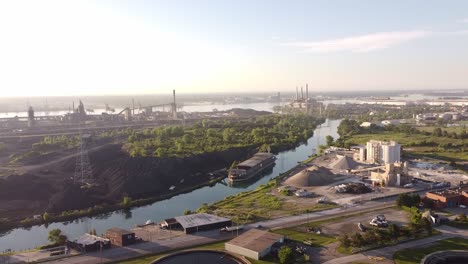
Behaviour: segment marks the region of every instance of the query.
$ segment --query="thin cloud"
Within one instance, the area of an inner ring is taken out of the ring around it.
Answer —
[[[284,45],[301,48],[304,52],[319,53],[323,53],[347,51],[352,52],[367,52],[384,49],[414,40],[425,38],[435,34],[433,31],[397,31],[395,32],[383,32],[344,38],[321,41],[301,42],[292,42],[286,43]]]
[[[468,18],[463,19],[459,20],[459,23],[468,23]]]

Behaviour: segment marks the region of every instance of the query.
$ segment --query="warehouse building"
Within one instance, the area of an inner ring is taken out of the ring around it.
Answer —
[[[269,254],[276,243],[283,243],[284,239],[284,236],[278,234],[272,233],[266,231],[255,229],[250,229],[237,237],[228,242],[225,243],[225,249],[229,252],[242,255],[250,258],[258,260],[265,256]]]
[[[115,227],[112,228],[107,230],[105,236],[107,238],[110,240],[112,245],[121,246],[126,246],[135,243],[135,233],[130,231]]]
[[[110,248],[111,244],[109,239],[104,238],[86,233],[86,234],[83,235],[73,240],[69,240],[67,241],[67,245],[68,247],[76,250],[81,252],[85,252],[98,251],[98,250]]]
[[[166,219],[161,223],[161,227],[165,228],[174,229],[182,228],[187,234],[196,232],[222,228],[233,225],[231,219],[226,218],[208,214],[204,213],[197,214],[193,214],[175,217],[175,218]]]
[[[461,188],[453,188],[445,190],[427,192],[425,198],[426,199],[432,200],[434,204],[433,207],[436,209],[450,207],[448,208],[457,207],[461,205],[468,206],[468,187]]]

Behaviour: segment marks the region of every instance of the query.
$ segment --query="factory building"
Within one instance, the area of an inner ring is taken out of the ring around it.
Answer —
[[[369,163],[387,164],[391,163],[400,162],[401,149],[401,145],[393,141],[382,141],[372,140],[367,142],[366,147],[366,161]]]
[[[115,227],[112,228],[107,230],[105,236],[107,238],[110,240],[112,245],[120,246],[120,247],[129,245],[135,243],[135,233],[130,231]]]
[[[186,234],[195,233],[199,231],[204,231],[223,228],[227,226],[232,226],[232,222],[231,219],[226,218],[208,214],[204,213],[198,213],[200,214],[195,214],[180,216],[174,218],[166,219],[160,224],[162,228],[177,229],[183,229]]]
[[[376,171],[371,171],[370,179],[373,183],[378,184],[389,186],[402,186],[406,184],[411,183],[412,177],[408,173],[408,167],[406,162],[397,162],[393,163],[389,163],[385,164],[383,172],[379,167]]]
[[[468,206],[468,187],[461,188],[457,187],[458,188],[453,188],[445,190],[427,192],[425,198],[426,199],[432,200],[434,204],[432,208],[439,209],[448,207],[450,208],[457,207],[461,205]]]
[[[269,254],[276,243],[283,243],[284,239],[284,236],[278,234],[272,233],[266,231],[255,229],[251,229],[231,240],[225,243],[225,247],[226,251],[233,253],[242,255],[253,259],[258,260],[265,256]]]

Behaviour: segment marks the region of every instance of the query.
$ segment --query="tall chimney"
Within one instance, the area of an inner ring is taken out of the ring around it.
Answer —
[[[303,86],[301,86],[301,99],[304,99]]]
[[[298,88],[296,85],[296,100],[298,100],[299,96],[298,92]]]
[[[309,99],[308,90],[308,84],[306,84],[306,99]]]
[[[173,107],[172,112],[174,120],[175,119],[177,119],[177,110],[176,101],[175,90],[173,90]]]

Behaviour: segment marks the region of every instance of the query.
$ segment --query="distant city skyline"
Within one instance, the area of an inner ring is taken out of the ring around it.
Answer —
[[[187,1],[19,1],[0,1],[0,97],[21,96],[71,96],[169,93],[174,88],[180,93],[294,91],[295,87],[308,84],[311,92],[326,91],[373,90],[468,89],[468,1],[320,1],[217,1],[213,0]]]

